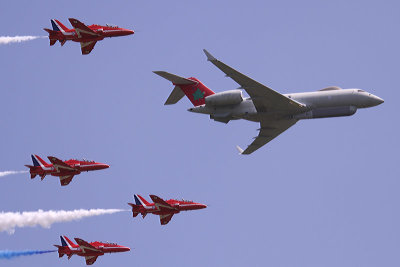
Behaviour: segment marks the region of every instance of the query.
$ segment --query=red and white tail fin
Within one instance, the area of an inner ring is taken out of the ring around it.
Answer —
[[[165,105],[173,104],[177,103],[185,94],[187,96],[194,106],[197,106],[205,104],[205,97],[209,96],[214,94],[214,92],[203,84],[203,83],[194,77],[186,78],[181,77],[164,71],[154,71],[154,73],[172,82],[176,86],[173,90],[165,103]]]
[[[51,19],[51,21],[52,27],[54,31],[59,31],[64,33],[64,32],[69,30],[69,28],[68,28],[59,21],[55,19]]]
[[[136,194],[134,195],[135,203],[136,205],[147,206],[151,205],[150,204],[149,202],[145,200],[142,196]]]
[[[33,154],[31,156],[33,163],[34,166],[39,166],[43,168],[46,167],[50,166],[50,164],[49,164],[37,155]]]
[[[62,246],[65,247],[67,247],[71,249],[75,246],[77,245],[73,243],[68,237],[64,236],[60,236]]]

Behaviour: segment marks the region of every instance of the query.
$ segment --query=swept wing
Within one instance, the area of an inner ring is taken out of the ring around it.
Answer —
[[[304,105],[285,96],[258,82],[250,78],[227,65],[213,57],[208,51],[204,49],[206,55],[208,60],[223,72],[229,77],[239,84],[248,94],[252,100],[258,112],[260,113],[272,111],[281,111],[291,113],[296,112],[300,112],[305,109],[305,105]]]
[[[171,214],[161,215],[160,216],[160,221],[161,225],[165,225],[169,223],[169,222],[172,218],[174,214],[172,212]]]
[[[171,211],[176,210],[175,208],[159,197],[155,195],[150,195],[150,197],[153,201],[156,207],[160,210],[169,210]]]
[[[73,18],[69,18],[69,20],[71,24],[74,28],[79,38],[91,38],[95,37],[100,36],[100,35],[91,29],[83,23],[78,20]]]
[[[86,265],[90,265],[94,264],[98,257],[99,256],[85,256],[86,264]]]
[[[285,131],[297,122],[299,120],[293,119],[289,120],[285,120],[262,120],[260,123],[261,127],[259,130],[259,134],[251,144],[244,150],[239,147],[238,148],[240,154],[250,154],[263,146]]]
[[[208,60],[223,72],[229,77],[239,84],[242,89],[246,90],[261,118],[260,122],[261,126],[259,134],[251,144],[244,150],[239,147],[237,148],[241,154],[250,154],[269,142],[296,123],[298,120],[289,118],[286,114],[294,114],[306,111],[306,106],[277,92],[266,86],[252,79],[213,57],[208,51],[204,50]],[[276,114],[274,115],[269,115],[267,114]]]
[[[96,41],[90,41],[88,42],[80,42],[82,55],[86,55],[90,53],[93,49],[95,45],[98,42]]]
[[[74,176],[75,175],[69,175],[65,176],[61,176],[59,177],[60,179],[61,186],[65,186],[69,184],[72,180]]]
[[[102,254],[102,251],[96,248],[87,242],[79,238],[74,238],[77,243],[81,249],[83,253],[90,252],[99,252],[99,254]]]
[[[48,156],[48,158],[53,165],[53,166],[59,173],[60,169],[61,169],[65,171],[73,171],[77,170],[61,160],[57,158],[52,156]]]

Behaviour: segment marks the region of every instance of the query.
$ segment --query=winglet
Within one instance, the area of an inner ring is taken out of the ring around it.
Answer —
[[[207,60],[210,61],[214,61],[217,59],[211,55],[206,49],[203,49],[204,52],[207,57]]]
[[[236,147],[239,153],[239,154],[243,154],[244,150],[240,147],[237,145]]]

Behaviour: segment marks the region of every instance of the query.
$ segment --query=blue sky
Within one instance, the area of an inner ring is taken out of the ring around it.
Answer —
[[[24,43],[0,46],[1,81],[0,120],[2,127],[0,171],[24,169],[23,165],[31,163],[29,154],[52,155],[64,159],[79,157],[112,164],[110,169],[80,175],[67,187],[61,188],[56,177],[48,177],[42,182],[25,174],[0,178],[0,211],[31,211],[39,209],[126,208],[134,193],[158,195],[165,198],[184,198],[208,204],[208,209],[179,214],[165,227],[160,226],[157,216],[133,219],[130,212],[95,217],[76,222],[56,224],[49,229],[37,228],[16,229],[15,234],[0,233],[0,249],[48,249],[59,242],[60,234],[89,240],[108,240],[132,247],[132,252],[104,256],[98,259],[96,266],[276,266],[399,266],[399,238],[398,189],[400,185],[397,154],[399,126],[397,122],[398,75],[400,38],[397,31],[400,23],[398,1],[182,1],[62,1],[1,1],[0,35],[46,35],[42,28],[50,26],[50,18],[56,18],[70,26],[67,19],[74,16],[87,24],[113,23],[137,31],[133,36],[110,39],[99,42],[90,55],[82,57],[78,43],[49,47],[47,38]],[[163,70],[187,77],[194,76],[216,92],[237,88],[236,84],[206,60],[202,48],[231,66],[281,93],[312,91],[333,85],[349,88],[361,88],[385,99],[384,105],[359,111],[352,117],[301,121],[269,144],[250,156],[238,156],[235,145],[247,146],[257,134],[258,123],[235,121],[226,125],[209,120],[207,116],[186,112],[192,104],[186,99],[173,106],[162,106],[173,87],[168,82],[153,74],[152,70]],[[58,259],[56,253],[1,262],[2,266],[84,266],[84,260],[78,257]]]

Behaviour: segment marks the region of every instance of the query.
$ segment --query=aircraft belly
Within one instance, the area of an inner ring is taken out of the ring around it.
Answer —
[[[82,257],[89,256],[101,256],[105,254],[103,252],[87,251],[85,252],[80,252],[76,254],[79,256],[84,256]]]
[[[232,115],[232,117],[244,119],[253,117],[257,115],[257,111],[252,101],[250,100],[246,100],[241,103],[233,108],[231,113]]]
[[[104,37],[100,36],[102,37],[98,37],[84,38],[79,38],[75,37],[72,39],[71,39],[72,41],[81,43],[81,42],[85,43],[87,42],[100,41],[104,39]]]
[[[52,176],[60,177],[65,176],[73,175],[77,175],[81,173],[80,171],[70,171],[64,172],[66,171],[63,171],[59,172],[51,173]]]
[[[339,91],[316,92],[301,93],[291,94],[290,97],[295,100],[304,104],[311,109],[314,108],[336,107],[351,106],[357,106],[357,100],[356,96],[352,92],[352,90],[337,90]]]
[[[335,107],[325,107],[315,108],[311,110],[304,113],[293,116],[296,119],[305,119],[324,118],[335,117],[350,116],[354,114],[357,110],[358,109],[354,106],[339,106]]]

